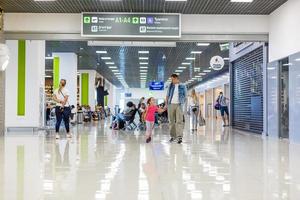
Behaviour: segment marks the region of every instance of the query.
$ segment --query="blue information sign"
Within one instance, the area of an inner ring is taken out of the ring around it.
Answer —
[[[164,82],[162,81],[157,82],[153,81],[151,83],[150,81],[149,88],[151,90],[164,90]]]

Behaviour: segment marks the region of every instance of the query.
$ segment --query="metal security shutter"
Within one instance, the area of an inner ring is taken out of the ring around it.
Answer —
[[[233,93],[232,100],[232,124],[234,128],[235,128],[262,134],[263,130],[263,47],[261,47],[239,58],[232,63],[232,89]]]

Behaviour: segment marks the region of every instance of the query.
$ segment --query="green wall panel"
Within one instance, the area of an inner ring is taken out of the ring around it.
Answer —
[[[24,40],[19,40],[18,43],[18,86],[17,91],[18,89],[17,98],[17,115],[20,116],[25,116],[25,101],[26,77],[26,41]]]
[[[104,99],[104,106],[108,106],[108,96],[105,96]]]
[[[53,88],[54,90],[58,88],[59,88],[60,78],[59,74],[60,72],[60,58],[58,57],[54,57],[53,62]]]
[[[81,104],[84,105],[89,105],[89,74],[87,73],[82,73],[81,76]]]

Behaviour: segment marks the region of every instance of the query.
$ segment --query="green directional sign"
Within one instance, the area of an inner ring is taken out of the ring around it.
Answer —
[[[153,13],[82,13],[81,32],[82,37],[99,37],[97,38],[105,37],[144,38],[181,38],[181,14]]]
[[[139,18],[137,17],[133,17],[132,19],[132,23],[135,24],[139,24]]]
[[[91,17],[84,17],[84,23],[86,24],[90,24],[91,22]]]

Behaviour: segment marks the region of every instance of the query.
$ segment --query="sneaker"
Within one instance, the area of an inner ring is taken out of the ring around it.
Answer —
[[[151,137],[149,137],[146,139],[146,143],[152,142],[151,141]]]
[[[177,143],[180,144],[182,143],[182,138],[178,138],[178,139]]]
[[[60,138],[59,134],[56,134],[56,139],[60,139]]]
[[[67,136],[67,138],[72,138],[72,134],[68,133]]]
[[[174,138],[172,137],[169,141],[170,143],[174,142]]]

